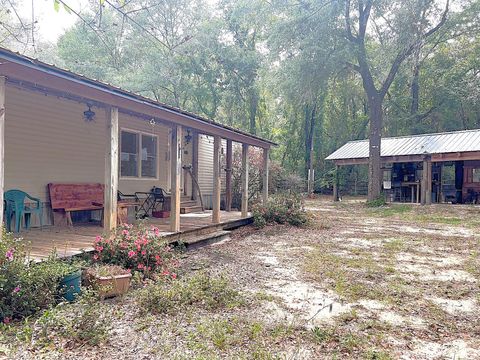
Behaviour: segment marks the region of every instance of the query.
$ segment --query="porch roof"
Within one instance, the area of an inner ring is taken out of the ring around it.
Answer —
[[[271,141],[225,125],[189,112],[164,104],[138,94],[120,88],[58,67],[14,52],[10,50],[0,47],[0,76],[6,76],[8,82],[19,83],[25,86],[39,88],[46,91],[61,92],[83,101],[89,100],[93,102],[109,106],[115,106],[124,111],[155,118],[161,121],[184,126],[194,129],[209,135],[216,135],[239,142],[264,148],[269,148],[278,144]]]
[[[382,138],[381,143],[381,156],[386,161],[400,161],[403,159],[416,161],[427,155],[432,156],[432,160],[437,161],[463,160],[472,159],[480,159],[480,129],[471,130],[426,134],[396,137],[390,137]],[[350,141],[328,156],[325,160],[332,160],[340,164],[359,163],[365,163],[369,157],[369,139],[364,140]]]

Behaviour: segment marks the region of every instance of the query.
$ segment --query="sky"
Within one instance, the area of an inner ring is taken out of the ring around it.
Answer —
[[[36,28],[38,32],[38,38],[44,41],[55,42],[59,36],[63,34],[67,29],[73,25],[78,18],[74,14],[70,14],[62,8],[57,13],[54,8],[54,0],[18,0],[19,8],[18,8],[20,16],[27,19],[32,19],[32,3],[33,5],[35,21],[37,20]],[[86,7],[88,0],[64,0],[73,10],[80,11]]]

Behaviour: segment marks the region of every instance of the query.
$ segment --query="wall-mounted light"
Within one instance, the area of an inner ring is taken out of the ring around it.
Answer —
[[[84,118],[86,122],[91,122],[95,120],[95,115],[96,115],[94,111],[92,110],[91,109],[91,105],[89,104],[87,104],[88,108],[89,109],[83,112]]]
[[[185,140],[185,145],[188,145],[192,140],[191,130],[189,129],[187,129],[187,133],[184,138]]]

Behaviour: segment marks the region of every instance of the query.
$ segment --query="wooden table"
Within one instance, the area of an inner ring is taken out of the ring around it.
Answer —
[[[128,223],[128,208],[131,207],[135,207],[135,208],[141,205],[142,204],[138,202],[128,201],[119,201],[117,204],[117,221],[118,225],[125,224],[123,223]]]
[[[420,190],[420,182],[415,181],[411,181],[409,182],[401,182],[401,187],[407,187],[411,188],[411,201],[412,203],[419,202]],[[416,197],[414,197],[414,193],[416,194]],[[414,192],[414,187],[416,188]],[[416,202],[415,200],[416,198]]]

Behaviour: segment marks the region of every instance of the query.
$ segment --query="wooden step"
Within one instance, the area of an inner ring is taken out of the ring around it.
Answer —
[[[191,213],[202,212],[202,207],[198,205],[195,205],[191,206],[187,206],[183,207],[183,205],[180,209],[180,213],[183,214],[187,214]]]
[[[204,234],[187,237],[181,240],[184,245],[185,245],[188,250],[196,249],[197,248],[215,243],[226,240],[230,238],[230,231],[220,230]]]
[[[185,207],[196,206],[198,205],[197,201],[192,200],[189,200],[185,201],[181,201],[181,207]]]

